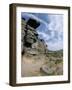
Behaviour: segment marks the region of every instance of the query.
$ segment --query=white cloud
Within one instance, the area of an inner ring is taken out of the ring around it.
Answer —
[[[24,16],[27,16],[35,19],[44,24],[44,27],[41,28],[39,28],[40,30],[38,30],[38,33],[40,35],[40,38],[44,39],[45,42],[46,42],[47,45],[48,45],[48,48],[49,50],[53,50],[54,51],[54,50],[60,50],[60,49],[63,49],[63,39],[62,39],[63,37],[62,37],[62,34],[63,34],[63,15],[56,15],[56,14],[48,14],[49,23],[48,23],[38,17],[32,14],[27,14],[27,13],[24,13]],[[51,31],[49,36],[49,30]],[[55,32],[57,32],[56,34]],[[45,31],[47,31],[45,32]],[[42,30],[43,29],[43,30]],[[47,32],[47,33],[46,33]],[[57,36],[56,35],[57,35]],[[56,36],[56,37],[55,37]],[[51,40],[51,41],[50,41]]]
[[[55,43],[47,43],[48,47],[49,50],[53,50],[54,51],[58,50],[63,49],[63,42],[61,41],[59,41]]]
[[[50,18],[50,23],[48,24],[48,28],[49,30],[53,30],[61,32],[63,31],[63,19],[62,15],[48,15],[49,20]]]
[[[49,20],[50,18],[50,23],[48,24],[47,33],[49,29],[50,31],[51,29],[51,35],[48,35],[48,34],[44,32],[39,32],[38,30],[39,35],[42,35],[42,37],[45,41],[48,46],[49,51],[50,50],[54,50],[52,51],[63,49],[63,38],[62,40],[61,36],[63,32],[63,20],[62,15],[48,15]],[[54,37],[57,36],[57,38]],[[56,34],[54,33],[57,32]]]

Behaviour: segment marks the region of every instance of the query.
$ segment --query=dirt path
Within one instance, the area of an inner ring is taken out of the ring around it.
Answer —
[[[40,69],[44,63],[45,59],[45,56],[43,55],[41,56],[23,56],[22,59],[22,63],[21,67],[22,65],[21,69],[21,73],[22,77],[29,76],[39,76],[40,74]]]
[[[45,56],[44,54],[40,54],[42,55],[38,55],[34,56],[32,55],[28,56],[30,55],[24,55],[22,58],[22,60],[21,65],[22,63],[21,68],[21,75],[22,77],[35,76],[39,76],[52,75],[62,75],[63,73],[63,59],[62,58],[50,57],[50,58]],[[48,69],[45,71],[49,72],[47,74],[42,71],[41,70],[42,67],[47,67],[44,69]]]

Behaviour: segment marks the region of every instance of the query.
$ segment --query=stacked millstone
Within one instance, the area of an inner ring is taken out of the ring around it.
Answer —
[[[22,40],[22,44],[21,49],[22,47],[22,51],[23,55],[25,53],[33,54],[32,55],[41,53],[45,53],[47,48],[46,47],[44,42],[38,38],[38,34],[36,30],[36,28],[41,24],[39,22],[33,19],[30,19],[26,22],[23,18],[22,21],[22,35],[21,36]]]

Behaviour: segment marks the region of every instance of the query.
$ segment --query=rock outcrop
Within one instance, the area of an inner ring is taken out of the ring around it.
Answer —
[[[33,54],[46,53],[47,49],[44,41],[39,39],[38,36],[38,32],[37,34],[36,28],[41,24],[39,22],[33,19],[29,19],[26,23],[25,19],[22,19],[22,27],[21,40],[21,44],[22,46],[21,47],[22,51],[21,49],[23,55],[25,52],[29,54]]]

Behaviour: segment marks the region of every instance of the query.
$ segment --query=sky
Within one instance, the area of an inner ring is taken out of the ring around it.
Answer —
[[[27,20],[30,18],[36,19],[39,23],[40,21],[40,25],[37,29],[38,35],[39,33],[39,38],[44,40],[46,44],[48,49],[52,51],[55,51],[63,49],[63,15],[61,14],[57,14],[43,13],[31,13],[27,12],[29,13],[23,12],[21,13],[21,17],[26,19]]]

